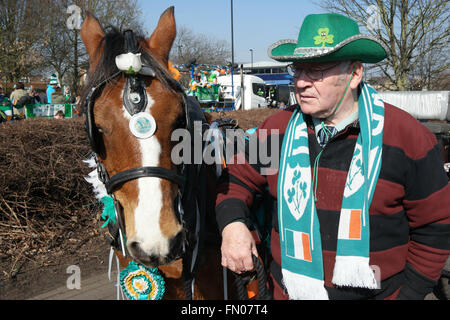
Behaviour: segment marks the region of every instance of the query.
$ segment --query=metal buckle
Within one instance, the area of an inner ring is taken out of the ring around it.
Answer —
[[[104,166],[102,163],[97,161],[97,169],[98,177],[101,182],[106,185],[108,179],[108,175]]]

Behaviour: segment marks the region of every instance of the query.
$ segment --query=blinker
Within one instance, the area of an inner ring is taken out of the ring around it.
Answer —
[[[127,74],[126,81],[123,96],[123,103],[125,108],[131,116],[133,116],[141,112],[145,111],[148,101],[144,82],[136,76],[128,76]]]

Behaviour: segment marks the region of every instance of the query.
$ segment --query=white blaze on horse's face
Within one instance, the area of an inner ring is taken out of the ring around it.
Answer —
[[[130,235],[127,234],[127,246],[138,246],[139,249],[135,248],[128,251],[132,252],[138,250],[144,255],[151,257],[165,257],[169,254],[170,246],[170,240],[161,233],[160,222],[161,211],[163,207],[163,195],[160,178],[151,177],[137,178],[138,188],[138,202],[134,214],[134,234]],[[142,163],[139,167],[156,167],[160,166],[161,145],[155,135],[147,139],[137,139],[140,149]],[[147,92],[148,104],[144,112],[151,114],[151,109],[154,104],[153,98]],[[123,105],[122,109],[124,117],[129,121],[132,118]]]

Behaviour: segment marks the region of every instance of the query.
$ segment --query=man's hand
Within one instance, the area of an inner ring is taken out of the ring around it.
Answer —
[[[256,246],[253,236],[244,223],[240,222],[233,222],[225,227],[222,232],[222,245],[221,249],[222,255],[222,266],[223,266],[238,274],[248,271],[254,270],[252,255],[253,254],[258,257]]]

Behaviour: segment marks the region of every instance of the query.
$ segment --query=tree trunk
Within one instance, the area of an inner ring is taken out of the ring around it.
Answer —
[[[77,96],[78,95],[79,95],[79,60],[78,39],[79,31],[75,29],[73,31],[74,36],[73,45],[74,50],[73,65],[72,86],[71,84],[72,89],[72,93]]]

